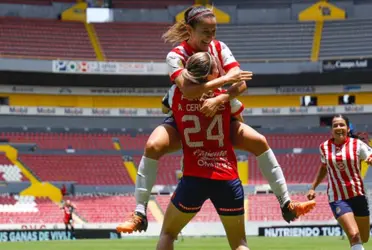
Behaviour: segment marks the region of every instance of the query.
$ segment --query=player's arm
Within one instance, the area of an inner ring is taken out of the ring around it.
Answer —
[[[244,117],[243,119],[242,113],[244,110],[244,106],[238,99],[234,99],[230,101],[231,112],[231,116],[237,119],[238,121],[243,122],[244,122]]]
[[[322,144],[319,149],[321,157],[321,165],[313,182],[308,192],[307,197],[310,200],[314,199],[316,197],[315,192],[315,190],[327,175],[327,170],[326,159],[322,149],[323,145],[324,144]]]
[[[242,115],[243,114],[237,114],[239,115],[235,115],[234,118],[235,118],[239,121],[243,123],[244,123],[244,119]]]
[[[170,111],[171,110],[169,102],[169,93],[168,91],[164,97],[163,97],[162,101],[162,105],[161,109],[163,114],[168,114]]]
[[[240,73],[241,72],[240,65],[233,55],[231,51],[228,46],[224,43],[220,41],[215,42],[220,44],[219,45],[221,49],[220,55],[222,59],[221,61],[222,65],[218,65],[219,67],[220,72],[227,72],[227,75],[231,74],[231,75]],[[246,91],[247,87],[245,80],[241,80],[243,81],[230,82],[233,84],[227,89],[227,92],[223,95],[219,96],[221,103],[224,103],[232,100],[240,95],[245,91]],[[252,76],[252,72],[250,72],[251,74],[251,78]],[[248,79],[247,80],[252,80],[250,79],[252,78]]]
[[[315,190],[323,180],[326,176],[327,174],[327,170],[326,165],[322,163],[317,173],[316,177],[313,182],[310,188],[310,190],[314,190],[315,192]]]
[[[203,94],[221,87],[229,83],[234,83],[252,79],[252,72],[243,71],[236,69],[232,69],[225,75],[221,77],[212,80],[204,84],[200,85],[190,82],[182,77],[182,72],[184,69],[185,60],[182,56],[172,51],[167,56],[167,62],[169,75],[171,80],[177,85],[183,94],[187,98],[198,98]]]
[[[204,84],[198,84],[192,83],[187,80],[180,74],[175,80],[176,85],[181,91],[186,98],[198,98],[203,94],[221,87],[229,83],[235,83],[229,87],[228,92],[228,96],[223,100],[227,99],[227,101],[232,99],[239,95],[247,89],[246,85],[244,81],[251,79],[253,73],[242,71],[238,68],[233,70],[227,74],[218,78],[211,80]],[[238,84],[235,82],[239,82]]]
[[[360,159],[365,161],[370,165],[372,165],[372,149],[367,144],[362,141],[358,139],[358,143],[360,144],[359,149],[359,155]]]

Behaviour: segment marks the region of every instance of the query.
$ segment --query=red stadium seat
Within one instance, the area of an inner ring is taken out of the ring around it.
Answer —
[[[55,20],[41,19],[33,19],[11,18],[0,18],[0,29],[2,34],[0,37],[0,53],[4,56],[12,57],[48,59],[57,59],[96,60],[96,56],[83,23],[79,22],[64,22]]]
[[[118,155],[57,155],[21,154],[20,157],[23,162],[43,181],[75,181],[79,184],[84,185],[133,185],[133,182],[130,178],[128,173],[123,165],[122,156]]]

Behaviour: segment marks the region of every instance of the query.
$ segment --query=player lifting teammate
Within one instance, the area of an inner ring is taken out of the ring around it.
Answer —
[[[239,64],[235,59],[227,45],[215,39],[216,25],[216,18],[211,10],[203,6],[190,7],[184,14],[184,20],[173,25],[163,36],[166,42],[181,43],[169,52],[166,59],[171,80],[180,90],[186,98],[198,98],[203,94],[229,83],[233,83],[226,92],[204,101],[200,110],[206,117],[212,117],[216,113],[220,106],[232,100],[247,89],[245,81],[252,78],[252,72],[241,71]],[[124,232],[142,231],[147,229],[147,223],[146,210],[152,188],[155,183],[158,166],[158,160],[167,153],[181,149],[181,138],[173,116],[168,116],[165,121],[152,132],[146,144],[144,154],[139,165],[135,191],[136,203],[135,211],[130,219],[117,227],[117,231]],[[289,223],[307,210],[308,203],[295,203],[291,202],[283,172],[273,152],[267,142],[265,137],[244,123],[236,119],[231,119],[230,130],[230,137],[234,148],[252,153],[257,157],[259,167],[263,175],[268,181],[279,202],[285,220]],[[184,77],[183,70],[188,58],[197,52],[207,51],[215,58],[219,73],[218,78],[208,80],[205,84],[194,84]]]

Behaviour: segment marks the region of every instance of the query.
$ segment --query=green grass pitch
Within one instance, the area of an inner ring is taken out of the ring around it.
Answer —
[[[65,241],[24,242],[12,242],[0,243],[0,249],[13,250],[154,250],[156,245],[157,239],[141,239],[127,238],[129,239],[111,240],[87,240]],[[342,240],[338,237],[301,238],[294,237],[278,238],[250,237],[248,239],[248,243],[251,250],[332,250],[349,249],[348,242],[347,240]],[[175,243],[175,250],[228,250],[229,248],[226,238],[220,237],[222,238],[186,238],[182,241]],[[372,243],[368,243],[365,246],[368,250]]]

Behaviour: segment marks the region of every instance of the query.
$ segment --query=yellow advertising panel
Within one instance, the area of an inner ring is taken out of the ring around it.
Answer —
[[[322,1],[321,1],[317,3],[300,12],[298,18],[301,21],[317,21],[336,20],[342,20],[346,18],[346,11],[330,3]]]
[[[62,13],[61,18],[64,21],[77,21],[86,22],[86,15],[87,3],[82,2],[76,4],[70,8],[66,10]]]

